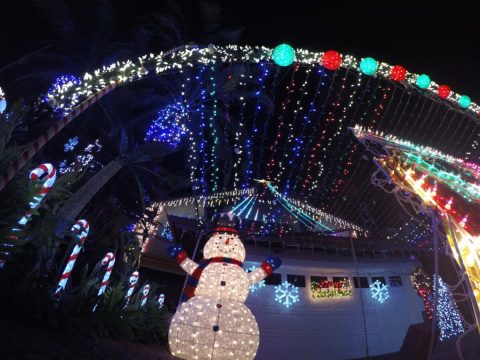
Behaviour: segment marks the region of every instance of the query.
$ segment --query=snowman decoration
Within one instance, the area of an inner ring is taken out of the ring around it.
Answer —
[[[238,235],[239,218],[231,213],[220,213],[212,218],[215,228],[203,250],[204,259],[198,264],[189,258],[180,245],[171,245],[167,251],[189,275],[181,300],[182,304],[178,308],[171,322],[169,330],[169,346],[172,354],[183,359],[210,359],[214,360],[227,359],[254,359],[259,343],[259,330],[254,316],[245,304],[250,286],[264,279],[280,266],[281,262],[279,258],[268,256],[261,266],[248,274],[242,267],[245,256],[245,249]]]

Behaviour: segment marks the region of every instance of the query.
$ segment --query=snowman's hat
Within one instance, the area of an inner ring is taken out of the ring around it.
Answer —
[[[239,217],[232,213],[216,213],[212,218],[214,226],[214,232],[231,233],[237,234],[240,226],[241,221]]]

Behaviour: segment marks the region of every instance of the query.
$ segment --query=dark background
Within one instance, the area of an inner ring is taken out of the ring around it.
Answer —
[[[294,46],[318,50],[334,49],[357,56],[371,56],[392,64],[401,64],[413,72],[429,74],[434,81],[450,85],[454,91],[467,94],[475,101],[480,98],[480,90],[477,85],[480,79],[477,69],[479,40],[479,27],[478,12],[465,2],[438,2],[419,5],[420,1],[415,2],[355,2],[351,5],[343,1],[258,1],[221,1],[220,5],[224,13],[223,20],[228,26],[244,28],[241,43],[247,44],[273,46],[279,43],[286,42]],[[33,5],[37,0],[2,0],[0,7],[0,33],[2,37],[0,55],[0,69],[12,62],[48,43],[53,31]],[[164,1],[132,0],[112,0],[116,20],[118,24],[118,37],[128,37],[131,30],[145,16],[154,11],[162,11],[165,7]],[[196,16],[197,1],[178,1],[192,19]],[[104,0],[75,0],[89,2],[93,8]],[[61,0],[43,0],[57,3]]]

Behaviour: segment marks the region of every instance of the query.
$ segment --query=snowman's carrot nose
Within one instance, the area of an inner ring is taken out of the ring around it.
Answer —
[[[225,242],[226,245],[230,245],[229,244],[230,239],[228,237]]]

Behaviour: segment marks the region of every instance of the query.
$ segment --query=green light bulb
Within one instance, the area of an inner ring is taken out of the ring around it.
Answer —
[[[272,57],[275,63],[280,66],[288,66],[292,64],[294,62],[295,58],[295,51],[290,45],[286,44],[282,44],[275,47],[272,53]]]
[[[377,70],[378,66],[378,64],[376,60],[370,57],[368,57],[361,60],[360,65],[360,69],[364,74],[369,75],[374,75]]]
[[[463,95],[459,97],[458,103],[461,108],[468,108],[470,106],[471,102],[471,101],[470,97],[466,96],[467,95]]]
[[[431,82],[431,80],[429,76],[425,74],[422,74],[418,76],[416,82],[417,86],[422,89],[427,89],[429,86]]]

